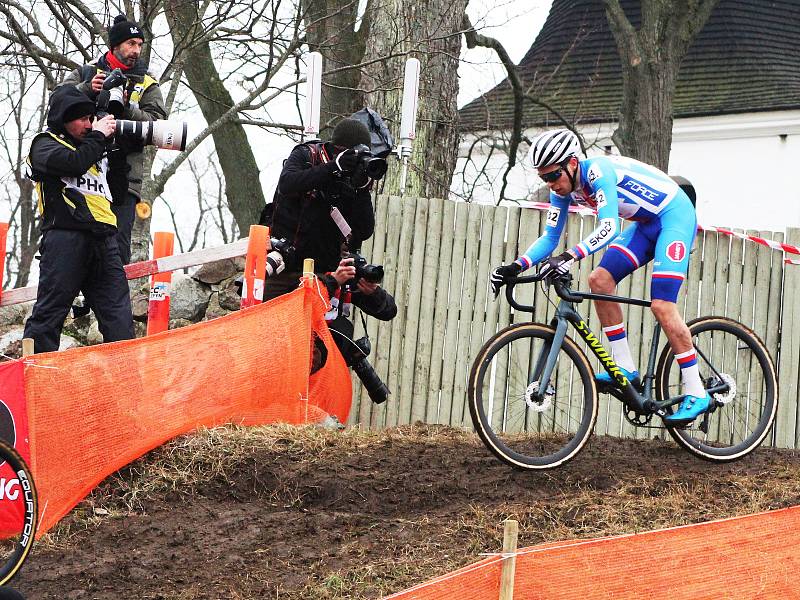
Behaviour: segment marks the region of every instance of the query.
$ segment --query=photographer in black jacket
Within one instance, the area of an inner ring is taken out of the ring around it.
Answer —
[[[39,209],[41,214],[40,272],[36,303],[25,327],[24,336],[34,339],[35,352],[57,351],[64,320],[76,295],[80,290],[95,309],[101,333],[106,342],[133,338],[134,334],[128,286],[115,238],[117,220],[111,209],[111,196],[107,180],[107,146],[115,130],[115,119],[111,115],[94,121],[95,104],[73,86],[63,86],[51,94],[46,130],[34,138],[28,159],[31,179],[36,182]]]
[[[303,259],[314,258],[316,273],[333,272],[339,265],[343,241],[350,250],[358,250],[361,243],[374,233],[374,216],[370,193],[372,181],[359,169],[361,158],[356,148],[360,145],[371,146],[370,132],[365,125],[355,119],[342,119],[335,128],[330,143],[312,142],[296,146],[284,164],[273,202],[262,213],[261,223],[270,226],[272,237],[286,239],[295,249],[291,255],[284,256],[286,266],[284,272],[266,279],[264,297],[265,301],[297,289],[302,272]]]
[[[391,392],[381,380],[367,360],[371,349],[367,336],[353,341],[354,327],[352,320],[352,306],[357,308],[367,315],[385,321],[393,319],[397,314],[397,308],[394,298],[376,281],[369,281],[354,264],[358,259],[346,253],[334,272],[322,277],[322,281],[327,285],[332,307],[324,317],[332,333],[333,339],[343,356],[347,365],[358,375],[373,402],[382,404]],[[383,274],[382,267],[372,267],[379,269],[381,279]]]

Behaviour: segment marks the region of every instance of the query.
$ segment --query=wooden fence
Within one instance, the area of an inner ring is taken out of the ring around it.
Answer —
[[[494,302],[488,287],[488,274],[495,265],[515,259],[542,231],[545,213],[539,210],[460,203],[438,199],[379,197],[376,208],[376,233],[364,246],[363,253],[373,263],[386,265],[385,287],[395,295],[399,315],[387,324],[367,317],[366,328],[374,346],[370,361],[393,393],[385,404],[374,405],[359,385],[355,385],[351,423],[374,429],[419,421],[472,428],[466,401],[467,380],[473,359],[487,338],[506,325],[531,318],[528,314],[512,312],[503,295]],[[713,232],[699,233],[679,302],[687,321],[703,314],[733,317],[754,329],[767,345],[779,371],[780,401],[773,443],[781,447],[800,447],[798,378],[800,358],[800,266],[783,264],[783,253],[752,242]],[[655,319],[648,308],[627,306],[623,310],[634,356],[643,347],[637,363],[645,367]],[[603,395],[596,433],[632,437],[652,436],[651,430],[633,428],[623,417],[620,401]],[[536,303],[535,321],[546,322],[552,317],[558,299],[553,292],[550,298],[532,284],[518,291],[517,300]],[[618,294],[649,298],[650,268],[640,270],[621,284]],[[566,248],[574,244],[595,227],[594,218],[570,215],[565,237]],[[579,263],[577,289],[588,290],[587,276],[601,257],[596,255]],[[578,307],[591,316],[590,327],[599,334],[600,326],[589,302]],[[755,235],[784,242],[784,233],[746,231]],[[800,229],[790,229],[785,242],[800,245]],[[356,336],[363,333],[361,319],[357,315]]]

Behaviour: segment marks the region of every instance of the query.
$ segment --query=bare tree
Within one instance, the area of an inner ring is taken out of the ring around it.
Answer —
[[[719,0],[650,0],[641,2],[641,24],[638,29],[634,28],[621,6],[619,0],[604,0],[606,14],[621,58],[623,81],[623,96],[619,116],[619,125],[613,136],[613,141],[622,153],[667,170],[672,138],[673,101],[678,73],[683,59],[696,36],[702,29]]]

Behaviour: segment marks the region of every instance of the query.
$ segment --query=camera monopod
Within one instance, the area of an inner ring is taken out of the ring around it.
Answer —
[[[412,151],[413,142],[416,137],[416,123],[418,103],[420,68],[420,61],[415,58],[409,58],[406,62],[405,68],[400,135],[400,144],[398,148],[398,155],[403,163],[400,184],[400,196],[404,195],[406,188],[408,169],[408,161]]]

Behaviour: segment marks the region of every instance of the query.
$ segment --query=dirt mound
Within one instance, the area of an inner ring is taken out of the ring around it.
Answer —
[[[736,464],[721,466],[698,461],[668,442],[595,438],[573,462],[554,472],[530,474],[509,470],[490,455],[473,434],[444,427],[414,426],[374,433],[351,430],[342,432],[280,426],[263,428],[220,428],[177,439],[110,478],[38,545],[15,585],[31,599],[140,599],[373,598],[402,589],[478,560],[480,552],[496,552],[501,546],[503,519],[518,519],[522,547],[552,540],[603,536],[709,520],[800,504],[800,458],[793,452],[764,449]]]

